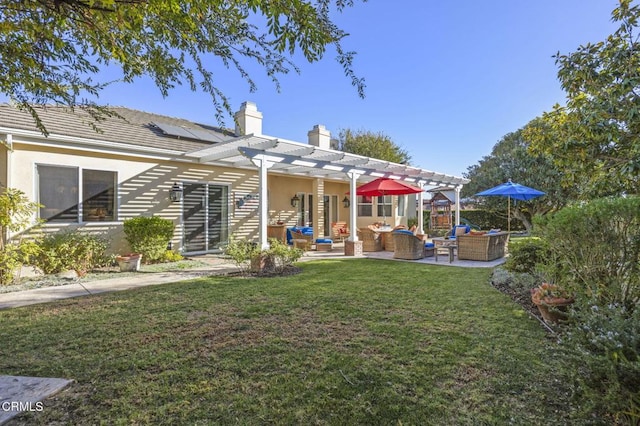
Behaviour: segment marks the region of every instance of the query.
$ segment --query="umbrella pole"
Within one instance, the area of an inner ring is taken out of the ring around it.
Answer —
[[[510,196],[508,196],[508,232],[510,235]]]

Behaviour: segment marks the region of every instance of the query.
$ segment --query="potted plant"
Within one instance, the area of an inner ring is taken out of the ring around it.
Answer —
[[[558,285],[546,282],[531,290],[532,301],[538,308],[545,322],[550,323],[558,323],[559,321],[567,319],[566,311],[568,306],[574,302],[574,296],[565,289]]]
[[[136,271],[140,269],[142,254],[138,253],[132,253],[120,256],[116,256],[116,260],[118,263],[121,272]]]

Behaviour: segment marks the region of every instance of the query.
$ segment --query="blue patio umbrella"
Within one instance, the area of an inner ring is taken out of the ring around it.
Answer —
[[[508,182],[475,194],[477,196],[506,196],[508,199],[508,230],[510,233],[510,202],[511,198],[517,200],[526,201],[544,195],[546,193],[520,184],[514,183],[509,178]]]

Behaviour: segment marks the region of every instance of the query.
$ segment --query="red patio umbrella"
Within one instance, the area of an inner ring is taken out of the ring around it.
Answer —
[[[388,178],[378,178],[361,186],[356,189],[356,195],[371,196],[402,195],[422,192],[422,189],[403,182],[401,181]]]
[[[356,189],[356,195],[367,196],[405,195],[406,194],[419,193],[423,191],[422,189],[403,182],[401,181],[388,178],[378,178],[361,186]],[[386,224],[386,214],[383,218]]]

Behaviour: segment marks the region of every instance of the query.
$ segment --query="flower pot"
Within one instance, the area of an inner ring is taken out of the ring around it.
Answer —
[[[543,282],[541,285],[531,290],[531,297],[532,301],[537,307],[546,323],[557,323],[567,319],[566,311],[568,306],[574,303],[574,297],[559,285],[547,282]]]
[[[275,262],[273,256],[261,253],[251,258],[251,271],[255,273],[264,273],[273,271],[275,268]]]
[[[116,257],[121,272],[139,271],[140,268],[142,255],[138,253],[134,253],[126,255]]]
[[[568,319],[566,312],[568,306],[575,302],[573,298],[547,297],[541,299],[532,292],[532,301],[537,306],[540,313],[546,323],[555,324]]]
[[[536,304],[545,322],[550,323],[558,323],[567,319],[566,311],[568,306],[573,303],[573,299],[565,302],[561,304],[545,304],[547,303]]]

